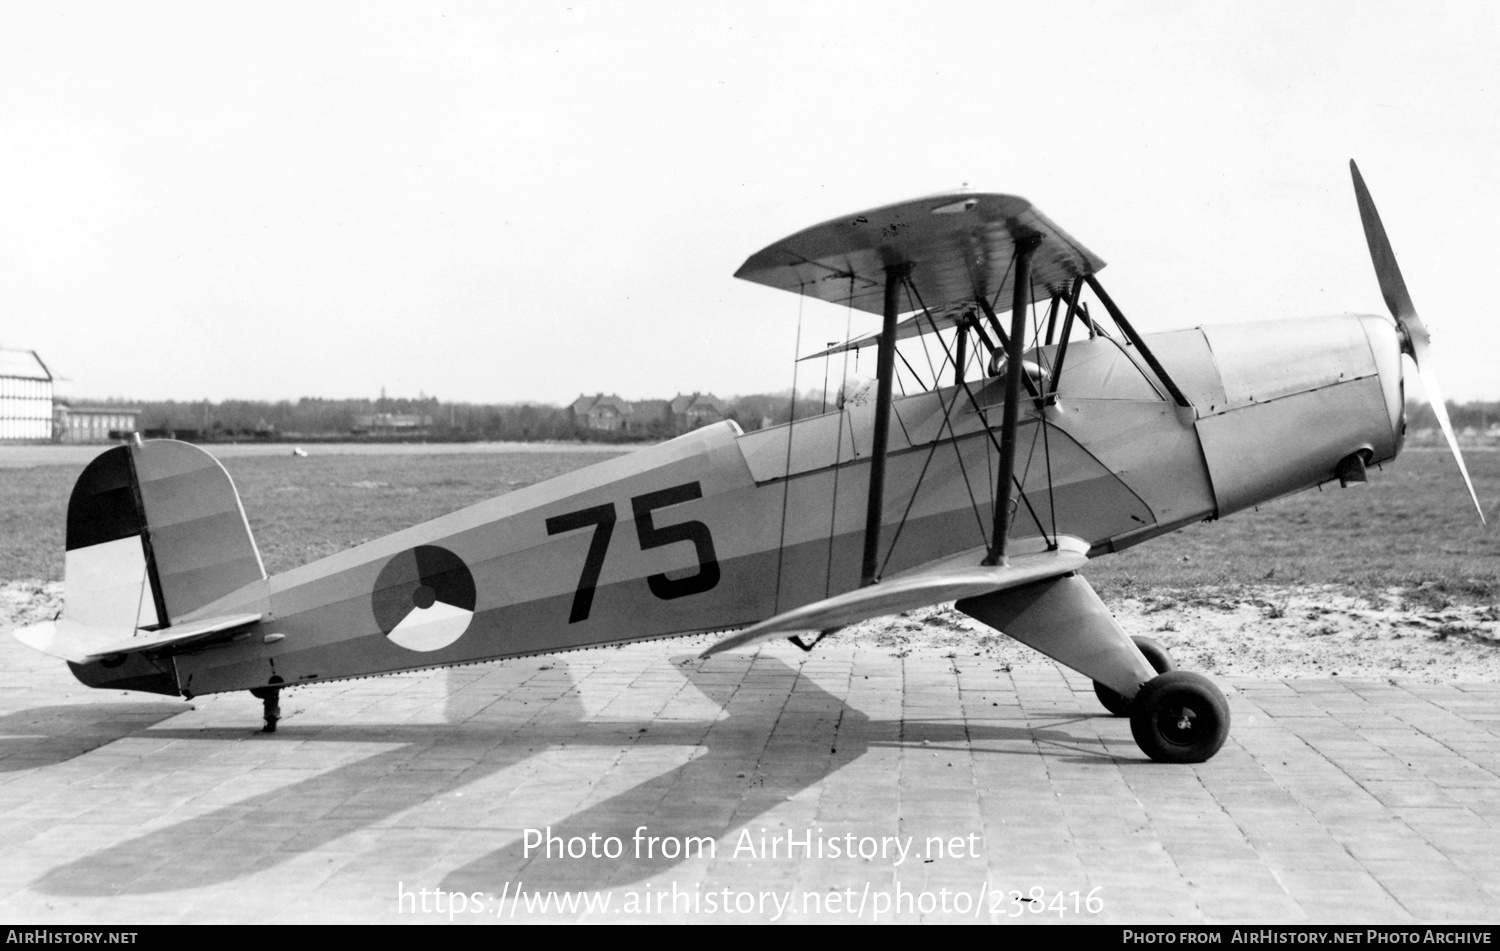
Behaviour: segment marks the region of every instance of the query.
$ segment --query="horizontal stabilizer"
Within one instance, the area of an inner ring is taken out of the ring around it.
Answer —
[[[91,650],[90,659],[143,650],[157,650],[165,648],[181,649],[189,647],[204,647],[216,642],[227,642],[245,628],[261,620],[261,614],[243,614],[185,622],[159,632],[141,632],[137,635]]]
[[[89,655],[88,644],[89,630],[81,623],[65,618],[60,618],[17,629],[12,634],[18,641],[35,650],[70,662],[79,663],[86,661]],[[100,638],[94,643],[102,643],[105,638]]]
[[[38,651],[75,663],[81,663],[142,650],[197,648],[231,640],[244,629],[262,619],[261,614],[243,614],[186,622],[158,632],[138,631],[132,636],[126,631],[108,628],[92,627],[66,617],[15,630],[16,639]]]
[[[1056,550],[1012,556],[1008,564],[996,566],[970,565],[950,566],[904,575],[787,611],[717,642],[702,654],[706,657],[717,653],[799,633],[831,630],[874,617],[898,613],[933,604],[986,594],[1074,572],[1087,563],[1086,552],[1063,537],[1065,546]]]

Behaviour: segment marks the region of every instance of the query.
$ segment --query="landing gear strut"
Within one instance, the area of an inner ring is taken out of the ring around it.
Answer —
[[[1141,636],[1132,636],[1131,639],[1158,674],[1176,669],[1166,649],[1153,639]],[[1115,716],[1129,716],[1132,708],[1132,702],[1104,684],[1094,681],[1094,689],[1096,696],[1104,707]]]
[[[277,723],[281,716],[279,702],[279,687],[259,687],[250,689],[251,694],[263,701],[263,709],[264,725],[262,729],[262,733],[275,733]]]
[[[1212,757],[1227,740],[1231,715],[1224,696],[1211,681],[1199,674],[1173,669],[1171,658],[1161,646],[1146,638],[1130,638],[1083,577],[1075,573],[956,602],[957,609],[1033,648],[1094,681],[1097,696],[1111,712],[1130,718],[1132,733],[1140,749],[1155,762],[1200,763]],[[1138,686],[1133,698],[1127,702],[1119,691]]]

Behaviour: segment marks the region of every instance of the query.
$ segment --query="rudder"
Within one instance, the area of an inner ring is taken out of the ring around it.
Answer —
[[[64,616],[91,628],[134,631],[160,629],[223,596],[266,577],[233,482],[216,458],[194,446],[170,439],[114,447],[94,459],[79,477],[68,504]]]

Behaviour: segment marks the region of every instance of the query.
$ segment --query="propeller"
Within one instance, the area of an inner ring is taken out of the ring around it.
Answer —
[[[1467,486],[1482,523],[1485,518],[1455,437],[1446,409],[1445,402],[1429,357],[1430,335],[1414,308],[1374,203],[1355,163],[1351,158],[1350,166],[1361,218],[1372,260],[1383,297],[1402,334],[1405,352],[1410,355],[1418,371],[1422,386]]]

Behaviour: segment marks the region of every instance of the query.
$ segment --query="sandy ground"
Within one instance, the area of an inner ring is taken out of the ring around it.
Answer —
[[[1166,647],[1179,667],[1209,674],[1293,678],[1341,676],[1411,682],[1500,682],[1500,609],[1493,605],[1454,605],[1438,610],[1410,603],[1398,588],[1378,597],[1352,596],[1327,587],[1237,586],[1231,589],[1202,588],[1115,600],[1111,605],[1123,626],[1132,634],[1150,636]],[[897,656],[914,651],[941,651],[955,657],[959,651],[987,655],[1003,668],[1052,662],[948,606],[936,606],[854,625],[836,635],[837,642],[882,647]],[[13,581],[0,583],[0,632],[54,616],[62,607],[60,582]]]
[[[1456,605],[1438,611],[1408,605],[1396,589],[1378,599],[1351,596],[1326,587],[1204,588],[1110,601],[1115,614],[1130,634],[1149,636],[1168,649],[1178,667],[1216,675],[1294,678],[1342,676],[1412,682],[1500,682],[1500,611],[1494,606]],[[935,606],[896,617],[871,620],[841,632],[838,637],[886,647],[895,652],[934,649],[988,654],[1003,666],[1050,661],[948,606]]]

